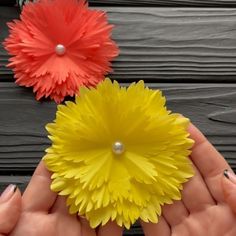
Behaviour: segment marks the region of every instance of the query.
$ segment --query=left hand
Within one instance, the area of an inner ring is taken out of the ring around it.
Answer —
[[[21,210],[21,194],[19,190],[16,186],[11,184],[5,190],[1,195],[0,200],[0,236],[2,236],[8,234],[12,231],[16,224],[20,216]]]
[[[78,216],[69,214],[64,197],[59,196],[50,190],[51,179],[51,175],[45,167],[44,163],[40,162],[22,198],[22,208],[20,217],[18,223],[9,236],[23,236],[27,235],[34,236],[97,236],[121,236],[123,230],[114,223],[112,221],[103,227],[99,227],[96,231],[90,227],[86,219]]]

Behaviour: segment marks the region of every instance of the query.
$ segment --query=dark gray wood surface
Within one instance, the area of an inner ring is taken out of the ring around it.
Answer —
[[[90,5],[97,5],[99,6],[103,5],[108,6],[106,5],[115,6],[144,6],[205,6],[203,7],[209,6],[213,7],[215,6],[219,7],[220,5],[221,7],[228,6],[236,6],[236,1],[234,0],[88,0]],[[0,6],[14,6],[16,1],[17,0],[1,0],[0,2]]]
[[[114,71],[112,78],[124,81],[126,80],[131,81],[140,79],[156,81],[179,81],[183,82],[198,81],[232,81],[236,80],[236,8],[227,8],[225,9],[217,8],[142,8],[102,7],[108,12],[110,21],[115,25],[113,37],[118,43],[121,50],[121,54],[115,61],[113,65]],[[0,37],[1,41],[7,34],[7,29],[4,25],[4,21],[8,21],[11,16],[17,17],[18,13],[14,8],[0,7],[0,25],[3,30]],[[0,45],[0,80],[10,80],[12,77],[12,71],[4,67],[9,57]]]
[[[44,127],[46,123],[50,122],[55,118],[56,104],[48,101],[40,102],[36,102],[30,89],[19,87],[11,83],[0,83],[0,165],[0,192],[10,183],[16,183],[23,192],[30,179],[30,175],[43,155],[45,150],[50,144]],[[153,83],[147,85],[155,89],[161,89],[167,98],[167,102],[168,108],[175,112],[181,113],[188,117],[203,131],[218,150],[222,153],[233,168],[236,169],[236,161],[235,157],[236,149],[236,130],[235,128],[236,122],[235,118],[236,114],[236,84],[217,84],[213,83],[197,84],[176,83],[162,84]],[[124,235],[142,235],[142,231],[137,224],[130,231],[126,231]]]
[[[90,0],[91,5],[97,5],[109,13],[109,21],[115,25],[113,37],[118,43],[121,49],[121,55],[113,63],[114,73],[110,76],[126,85],[131,81],[142,79],[153,88],[162,89],[167,98],[168,107],[175,112],[182,113],[193,121],[225,157],[232,167],[236,170],[236,1],[225,0],[131,0]],[[10,183],[16,183],[23,192],[37,164],[43,155],[45,148],[50,145],[44,125],[54,119],[56,110],[55,102],[45,101],[39,102],[35,101],[31,88],[22,88],[14,84],[12,71],[5,67],[9,57],[1,45],[0,48],[0,192]],[[12,7],[1,7],[1,0],[0,1],[0,42],[8,35],[6,21],[19,17],[19,9]],[[142,230],[136,225],[128,232],[123,235],[142,235]],[[170,7],[160,7],[162,5]]]
[[[0,120],[0,171],[5,175],[28,173],[32,173],[38,162],[44,154],[44,150],[50,143],[46,136],[47,134],[44,127],[46,123],[52,122],[55,116],[56,106],[54,102],[36,102],[30,89],[22,88],[14,85],[13,83],[0,83],[0,109],[1,113]],[[181,113],[190,118],[209,138],[216,147],[228,160],[232,167],[236,169],[236,161],[235,157],[236,147],[236,89],[236,84],[173,84],[150,84],[150,87],[161,89],[166,96],[169,109],[175,112]]]
[[[232,6],[236,6],[236,1],[234,0],[89,0],[89,2],[93,5],[111,5],[115,6],[119,5],[126,6],[172,6],[198,6],[207,7],[205,6],[217,7],[222,6],[220,7]]]

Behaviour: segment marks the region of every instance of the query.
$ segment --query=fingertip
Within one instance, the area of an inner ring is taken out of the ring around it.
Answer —
[[[51,191],[50,186],[52,181],[51,178],[51,174],[46,168],[45,164],[41,161],[35,171],[22,197],[23,207],[25,211],[36,212],[36,211],[47,212],[50,210],[54,203],[57,197],[56,193]]]
[[[198,146],[198,145],[206,140],[206,138],[203,134],[196,126],[191,123],[190,123],[188,127],[188,131],[190,135],[190,139],[191,137],[195,142],[193,147]]]
[[[19,189],[17,187],[14,193],[8,200],[1,203],[0,204],[0,233],[4,234],[8,234],[12,231],[20,217],[22,204],[21,198],[21,194]]]
[[[34,175],[44,176],[45,177],[51,179],[51,172],[47,169],[45,164],[43,160],[41,160],[36,169],[34,173]]]
[[[14,194],[10,200],[7,202],[10,202],[10,204],[16,204],[17,206],[21,206],[21,202],[22,198],[21,193],[18,187],[17,186]]]
[[[235,180],[231,178],[234,178],[234,174],[233,174],[229,171],[224,171],[224,174],[222,176],[222,180],[221,180],[223,192],[223,196],[224,196],[225,203],[227,203],[235,214],[236,214],[236,183],[234,182]]]
[[[230,171],[226,169],[223,173],[222,176],[221,183],[222,181],[222,188],[225,195],[226,196],[230,195],[233,192],[231,191],[236,191],[236,178],[234,174]]]

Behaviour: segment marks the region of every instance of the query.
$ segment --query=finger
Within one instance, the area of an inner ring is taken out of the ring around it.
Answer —
[[[193,166],[194,170],[194,176],[186,183],[184,185],[182,192],[182,200],[184,204],[190,213],[191,213],[203,210],[207,207],[215,205],[215,202],[208,189],[203,179],[198,170],[195,166]]]
[[[69,212],[68,207],[67,208],[66,202],[66,198],[61,196],[57,196],[56,200],[50,211],[50,213],[54,213],[67,214],[68,216]]]
[[[172,227],[176,226],[189,216],[189,213],[182,201],[174,201],[174,203],[172,204],[167,204],[163,206],[163,213],[164,217],[169,225]]]
[[[225,171],[223,176],[223,173],[222,176],[222,187],[223,189],[225,202],[229,205],[232,211],[236,214],[236,177],[234,173],[230,171]]]
[[[114,222],[110,222],[112,221],[109,222],[104,226],[99,227],[98,234],[98,236],[122,236],[123,230],[123,228],[119,226]]]
[[[159,219],[159,222],[157,224],[153,223],[147,223],[142,221],[140,222],[145,235],[146,236],[159,236],[157,235],[164,236],[170,236],[171,234],[171,230],[168,224],[164,218],[164,217],[161,216]]]
[[[44,165],[43,161],[41,161],[38,166],[25,192],[24,192],[22,200],[23,204],[23,211],[29,211],[34,212],[39,211],[44,212],[48,212],[49,210],[52,206],[56,199],[57,195],[57,194],[52,192],[50,189],[51,179],[51,175]]]
[[[53,208],[54,213],[50,212],[50,216],[53,220],[54,224],[53,227],[55,228],[54,231],[58,233],[57,234],[53,234],[53,236],[71,236],[71,235],[75,236],[75,235],[79,236],[83,236],[81,233],[81,223],[78,221],[77,216],[76,214],[69,214],[69,213],[66,208],[66,207],[63,206],[63,203],[65,203],[63,198],[58,198],[55,203],[53,207],[54,209]],[[51,233],[50,235],[46,233],[46,236],[51,236]]]
[[[205,137],[193,124],[189,126],[190,137],[195,140],[195,144],[192,149],[191,159],[201,174],[211,194],[216,201],[221,202],[224,200],[223,193],[221,187],[221,180],[222,172],[226,169],[231,169],[227,163],[220,153],[211,145]]]
[[[17,223],[17,222],[20,217],[21,209],[21,194],[19,190],[17,189],[15,185],[10,185],[4,192],[1,196],[0,201],[0,234],[9,234],[13,229]]]
[[[81,236],[96,236],[96,234],[95,230],[90,227],[89,223],[85,217],[78,216],[81,226]]]

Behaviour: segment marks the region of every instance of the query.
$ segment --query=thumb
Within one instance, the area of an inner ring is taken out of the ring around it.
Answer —
[[[1,195],[0,198],[0,235],[3,234],[8,234],[12,231],[16,224],[20,216],[21,210],[21,194],[19,190],[16,186],[11,184],[5,190]]]
[[[222,185],[224,196],[225,201],[230,207],[235,214],[236,214],[236,175],[232,172],[234,171],[226,170],[224,171],[224,175],[222,178]]]

